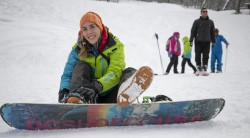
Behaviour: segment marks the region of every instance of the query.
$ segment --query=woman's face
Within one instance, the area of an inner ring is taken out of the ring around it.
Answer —
[[[93,23],[89,22],[88,22],[84,24],[82,28],[83,35],[84,37],[90,44],[95,45],[99,39],[101,35],[101,31],[97,25]]]

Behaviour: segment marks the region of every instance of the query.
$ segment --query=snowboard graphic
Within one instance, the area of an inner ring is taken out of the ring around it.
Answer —
[[[119,89],[117,99],[117,103],[121,106],[123,107],[131,105],[136,99],[138,97],[149,87],[153,79],[154,74],[151,68],[146,66],[143,66],[134,73],[129,79],[122,83]]]
[[[74,128],[104,127],[105,126],[130,126],[171,124],[192,122],[197,121],[204,121],[209,120],[217,116],[223,108],[225,103],[224,99],[218,98],[220,99],[209,99],[173,102],[149,103],[143,103],[133,104],[127,107],[122,107],[116,104],[45,104],[20,103],[4,104],[1,108],[1,116],[6,123],[10,126],[18,129],[37,130],[65,129]]]

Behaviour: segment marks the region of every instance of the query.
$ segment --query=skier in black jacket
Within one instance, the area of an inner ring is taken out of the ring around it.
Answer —
[[[208,75],[207,71],[208,59],[209,59],[210,47],[211,41],[213,46],[215,42],[214,27],[215,29],[213,21],[210,19],[209,18],[207,12],[208,12],[206,8],[202,8],[201,10],[201,14],[200,18],[195,20],[194,22],[191,30],[190,43],[191,47],[193,44],[193,39],[195,39],[195,58],[197,69],[196,75],[202,74],[204,75]]]

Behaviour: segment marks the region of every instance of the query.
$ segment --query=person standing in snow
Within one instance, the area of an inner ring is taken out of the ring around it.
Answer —
[[[117,93],[118,93],[119,83],[130,77],[136,70],[133,68],[129,68],[125,69],[124,45],[111,33],[107,27],[105,27],[100,16],[94,12],[88,12],[84,14],[80,20],[80,30],[78,36],[78,41],[73,47],[70,53],[65,67],[61,78],[59,94],[58,102],[61,103],[116,103]]]
[[[208,74],[207,71],[207,67],[209,58],[210,48],[211,41],[213,46],[215,43],[214,27],[214,23],[208,16],[208,10],[205,8],[203,8],[199,11],[201,11],[201,15],[200,18],[195,20],[192,26],[191,31],[190,42],[190,46],[194,45],[193,44],[193,39],[195,42],[194,41],[195,47],[195,58],[197,69],[198,69],[196,75],[201,74]]]
[[[211,61],[211,73],[215,73],[215,64],[217,61],[217,73],[222,73],[222,55],[223,51],[222,47],[222,43],[223,41],[226,45],[226,48],[228,48],[229,44],[227,40],[223,37],[224,36],[219,34],[219,30],[216,28],[215,27],[214,31],[216,39],[215,45],[213,47],[212,45]]]
[[[184,49],[183,51],[182,58],[183,58],[181,66],[182,66],[182,68],[181,73],[185,73],[185,66],[186,62],[187,62],[189,66],[193,69],[193,70],[195,74],[197,70],[195,67],[191,62],[191,57],[192,47],[190,46],[189,39],[187,36],[184,36],[182,40],[183,40]]]
[[[170,63],[169,63],[165,74],[168,75],[170,71],[172,66],[174,65],[174,73],[177,74],[179,73],[177,69],[178,63],[178,57],[179,57],[181,53],[181,49],[179,39],[180,35],[179,32],[174,32],[172,36],[168,39],[166,47],[166,51],[168,52],[168,55],[170,59]]]

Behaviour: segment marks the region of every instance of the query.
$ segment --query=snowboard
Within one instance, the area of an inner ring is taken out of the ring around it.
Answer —
[[[130,105],[146,90],[150,85],[153,79],[154,74],[151,68],[147,66],[142,66],[144,67],[139,68],[132,76],[120,85],[118,92],[117,98],[117,102],[120,106],[125,107]]]
[[[151,125],[174,124],[185,123],[199,121],[204,121],[209,120],[215,117],[220,113],[223,108],[225,104],[225,100],[221,98],[215,99],[208,99],[196,100],[184,101],[170,102],[148,103],[140,103],[132,104],[126,107],[122,107],[117,104],[47,104],[25,103],[14,103],[6,104],[2,105],[1,110],[1,116],[4,121],[10,126],[18,129],[35,130],[67,129],[72,128],[88,128],[93,127],[116,126],[132,126]]]

